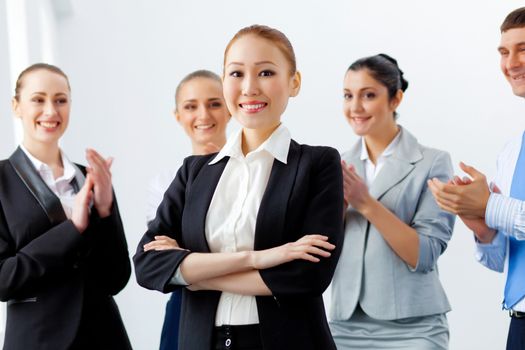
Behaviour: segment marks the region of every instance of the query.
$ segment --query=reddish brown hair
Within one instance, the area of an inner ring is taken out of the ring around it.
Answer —
[[[296,60],[293,47],[288,38],[279,30],[263,25],[251,25],[238,31],[229,42],[224,53],[224,61],[223,63],[225,66],[227,54],[233,43],[242,37],[250,34],[270,41],[277,46],[284,55],[290,66],[290,75],[295,74],[297,70],[296,65]]]
[[[66,74],[59,68],[53,65],[45,63],[35,63],[22,71],[19,75],[16,82],[15,90],[15,94],[14,98],[19,102],[20,91],[23,86],[23,78],[28,74],[35,71],[40,70],[46,70],[60,75],[66,79],[67,85],[69,90],[71,91],[69,80]]]

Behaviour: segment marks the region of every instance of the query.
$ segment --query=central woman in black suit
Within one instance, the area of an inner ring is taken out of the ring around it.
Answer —
[[[297,95],[300,88],[300,75],[296,70],[293,48],[284,34],[272,28],[257,25],[242,29],[232,39],[225,50],[223,83],[225,99],[231,113],[243,128],[229,140],[218,154],[188,157],[167,191],[154,219],[140,243],[134,258],[138,283],[147,288],[167,292],[184,286],[179,343],[180,349],[202,350],[219,349],[336,349],[326,321],[322,295],[330,282],[338,259],[343,237],[343,190],[339,153],[332,148],[301,145],[292,140],[288,131],[280,122],[289,98]]]

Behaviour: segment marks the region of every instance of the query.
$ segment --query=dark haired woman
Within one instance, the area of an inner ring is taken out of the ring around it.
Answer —
[[[12,104],[14,113],[21,120],[24,134],[22,143],[8,160],[0,161],[0,300],[7,301],[7,317],[4,350],[51,349],[131,349],[118,309],[112,297],[125,287],[131,272],[125,236],[111,185],[110,159],[104,159],[94,150],[87,150],[88,169],[71,162],[59,147],[59,140],[67,128],[70,111],[70,88],[67,76],[57,67],[42,63],[29,66],[18,78]]]
[[[445,181],[451,178],[452,168],[449,155],[442,151],[423,146],[405,129],[396,123],[396,109],[401,102],[408,84],[394,59],[384,54],[359,59],[348,68],[344,80],[344,113],[355,133],[361,137],[351,150],[342,155],[346,215],[345,240],[341,257],[333,279],[330,320],[332,333],[339,349],[447,349],[449,334],[445,313],[451,309],[438,277],[437,259],[444,252],[453,230],[454,216],[439,209],[427,187],[427,180],[435,177]]]

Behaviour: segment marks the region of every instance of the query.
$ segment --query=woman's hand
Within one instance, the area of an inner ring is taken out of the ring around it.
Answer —
[[[343,176],[344,201],[345,209],[350,205],[358,211],[362,213],[367,206],[373,199],[370,195],[366,184],[361,177],[357,174],[353,165],[348,165],[344,160],[341,161]]]
[[[92,177],[94,186],[93,187],[94,196],[93,197],[93,204],[102,219],[110,215],[113,201],[112,180],[112,175],[110,170],[113,160],[113,158],[104,159],[99,153],[92,149],[86,149],[86,158],[89,164],[87,168],[87,173]]]
[[[148,243],[143,246],[144,250],[144,251],[155,250],[159,251],[164,250],[185,250],[179,246],[176,240],[164,235],[160,235],[162,236],[154,236],[155,240]]]
[[[81,233],[85,231],[89,223],[89,205],[93,197],[93,181],[91,175],[87,174],[84,185],[76,195],[74,205],[72,211],[71,220],[78,231]]]
[[[328,242],[328,237],[326,236],[313,234],[304,236],[295,242],[288,243],[277,247],[259,251],[252,251],[252,264],[254,268],[259,270],[273,267],[294,260],[300,259],[318,263],[321,260],[316,256],[328,258],[332,254],[328,251],[332,251],[336,246]]]

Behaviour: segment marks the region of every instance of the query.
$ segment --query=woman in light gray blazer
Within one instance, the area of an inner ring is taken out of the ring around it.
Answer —
[[[427,187],[427,180],[435,177],[447,182],[453,174],[450,156],[445,152],[420,145],[415,137],[396,123],[396,112],[408,84],[394,59],[384,54],[359,59],[349,67],[344,80],[344,113],[355,133],[361,137],[351,150],[343,154],[343,166],[346,214],[345,240],[342,253],[333,279],[330,316],[332,333],[339,349],[447,349],[449,334],[445,313],[451,310],[438,276],[437,259],[444,252],[453,230],[454,216],[440,210]]]

